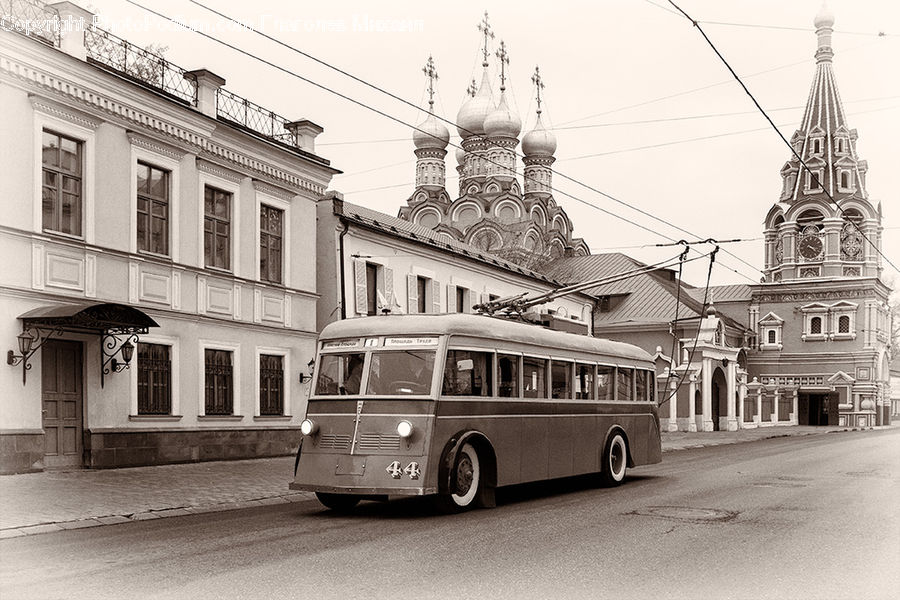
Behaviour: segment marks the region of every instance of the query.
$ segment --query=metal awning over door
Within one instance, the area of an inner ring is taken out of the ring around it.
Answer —
[[[133,349],[140,336],[148,333],[150,327],[160,327],[155,321],[140,309],[122,304],[110,303],[78,303],[39,307],[17,317],[23,322],[23,333],[19,336],[21,357],[15,357],[11,350],[8,359],[9,364],[23,363],[23,369],[27,372],[31,367],[27,360],[48,338],[66,333],[95,334],[100,336],[101,360],[101,387],[104,382],[104,376],[112,371],[120,371],[128,367]],[[115,357],[121,353],[125,363],[119,363]]]

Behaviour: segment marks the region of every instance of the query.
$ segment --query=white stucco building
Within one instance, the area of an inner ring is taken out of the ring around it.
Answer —
[[[9,353],[0,375],[0,471],[21,472],[56,466],[107,467],[286,454],[296,445],[296,428],[304,412],[305,384],[300,382],[314,353],[316,330],[315,202],[337,171],[315,153],[313,142],[322,129],[308,120],[291,122],[223,89],[224,79],[205,70],[185,71],[102,30],[74,27],[38,32],[0,30],[0,165],[0,248],[5,259],[0,276],[0,337]],[[90,14],[69,2],[50,5],[12,3],[19,19],[90,19]]]

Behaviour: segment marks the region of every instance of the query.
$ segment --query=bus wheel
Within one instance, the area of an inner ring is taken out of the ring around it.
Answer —
[[[623,436],[620,432],[616,432],[609,439],[604,450],[601,477],[604,484],[610,486],[615,486],[620,484],[625,478],[627,465],[627,448],[625,440]]]
[[[472,445],[467,443],[462,446],[457,457],[455,467],[451,475],[450,484],[451,489],[450,493],[438,497],[438,507],[446,512],[455,512],[472,508],[476,505],[481,485],[481,467],[477,452]]]
[[[338,512],[348,512],[356,506],[361,499],[357,496],[346,494],[336,494],[332,493],[316,492],[317,500],[328,508]]]

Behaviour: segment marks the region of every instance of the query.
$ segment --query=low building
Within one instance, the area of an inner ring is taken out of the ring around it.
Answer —
[[[61,466],[112,467],[286,454],[296,447],[306,391],[301,379],[315,350],[317,297],[315,229],[316,203],[337,171],[314,152],[314,137],[323,130],[310,121],[288,121],[224,89],[224,79],[203,69],[186,71],[101,29],[81,27],[92,15],[68,2],[49,5],[12,2],[7,23],[62,20],[65,26],[52,30],[0,30],[0,159],[5,175],[0,181],[0,243],[6,263],[0,274],[0,338],[7,343],[9,364],[0,370],[0,472],[21,472]]]
[[[336,320],[376,314],[395,314],[476,312],[476,305],[511,296],[527,294],[532,297],[559,287],[558,281],[473,246],[442,235],[431,229],[345,201],[338,194],[331,192],[318,205],[318,291],[320,295],[317,321],[319,329]],[[591,332],[592,297],[584,294],[573,294],[533,307],[529,312],[550,326],[586,334]]]

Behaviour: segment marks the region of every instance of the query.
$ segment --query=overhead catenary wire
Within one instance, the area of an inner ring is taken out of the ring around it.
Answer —
[[[424,109],[397,95],[361,78],[263,32],[250,28],[250,31],[283,47],[310,59],[321,65],[334,70],[360,83],[403,103],[424,112]],[[643,215],[685,234],[696,237],[702,237],[690,231],[667,221],[599,189],[558,171],[553,171],[556,175]],[[551,188],[552,190],[613,217],[624,221],[634,226],[674,242],[674,239],[655,230],[600,207],[588,201],[556,188]],[[206,37],[271,65],[272,63],[198,30],[197,32]],[[223,18],[238,22],[230,16],[195,0],[188,1]],[[421,131],[418,127],[408,124],[377,109],[372,108],[359,101],[351,99],[356,104],[369,108],[377,113],[392,119],[416,130]],[[171,20],[166,16],[133,0],[126,1],[162,18]],[[451,120],[435,115],[436,118],[461,130],[472,133]],[[758,272],[758,267],[725,250],[729,255]],[[753,278],[733,269],[737,273],[751,281],[757,281]],[[503,166],[488,157],[483,158],[489,162]],[[329,90],[346,100],[348,96]],[[293,74],[289,70],[276,66],[276,68]],[[294,74],[303,80],[310,82],[307,78]],[[313,82],[318,88],[327,89],[323,86]],[[449,144],[457,148],[456,144]]]
[[[700,33],[704,39],[742,88],[762,115],[805,170],[830,201],[838,210],[842,216],[847,216],[844,210],[829,191],[820,182],[817,174],[810,168],[797,151],[784,136],[764,109],[759,103],[753,94],[706,34],[698,22],[691,17],[672,0],[668,0],[671,5],[684,15]],[[900,272],[900,268],[891,261],[881,250],[878,245],[873,243],[858,224],[852,219],[847,219],[874,251],[880,255],[895,271]]]

